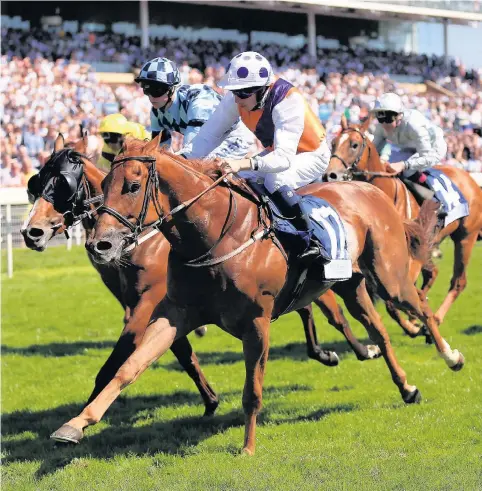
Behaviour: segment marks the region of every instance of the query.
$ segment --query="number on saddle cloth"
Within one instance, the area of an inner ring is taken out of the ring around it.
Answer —
[[[313,229],[313,236],[324,249],[324,255],[330,262],[324,266],[326,279],[349,279],[352,275],[352,266],[350,256],[348,252],[346,232],[343,223],[335,209],[325,200],[312,196],[300,196],[303,209],[309,216]],[[283,245],[289,247],[295,241],[295,237],[300,233],[289,219],[284,218],[280,210],[270,197],[267,191],[262,184],[250,178],[249,184],[254,191],[267,203],[272,213],[272,226],[277,236]]]
[[[423,172],[426,177],[426,185],[435,193],[435,197],[441,204],[446,215],[444,225],[445,226],[462,217],[468,216],[469,212],[468,203],[467,201],[457,186],[441,171],[437,169],[428,169]]]

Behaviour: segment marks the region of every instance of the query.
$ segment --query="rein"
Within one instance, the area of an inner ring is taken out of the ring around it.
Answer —
[[[168,213],[163,215],[157,196],[159,189],[159,181],[155,163],[157,158],[150,156],[132,156],[113,161],[112,167],[133,160],[149,163],[148,174],[143,202],[140,214],[135,220],[135,224],[112,207],[104,205],[99,209],[111,215],[124,225],[131,230],[131,234],[127,235],[124,240],[133,242],[122,250],[122,254],[126,254],[142,243],[160,232],[160,226],[168,217],[172,217],[177,213],[188,208],[203,196],[223,182],[227,183],[226,174],[231,174],[232,170],[221,176],[199,194],[175,207]],[[237,202],[232,189],[228,186],[230,201],[227,219],[222,231],[215,243],[207,252],[196,258],[185,262],[185,266],[196,267],[205,267],[219,264],[235,256],[258,240],[268,234],[269,230],[265,229],[252,234],[251,238],[235,250],[225,255],[215,258],[207,259],[233,226],[237,216]],[[148,207],[151,201],[153,202],[158,218],[155,222],[146,225],[144,222],[147,215]],[[138,236],[149,228],[154,229],[143,236]]]

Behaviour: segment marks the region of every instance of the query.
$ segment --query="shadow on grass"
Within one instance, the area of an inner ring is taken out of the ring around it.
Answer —
[[[462,332],[467,335],[473,335],[482,333],[482,325],[473,325],[464,330]]]
[[[269,354],[269,361],[284,359],[289,359],[299,361],[311,361],[308,357],[306,343],[290,343],[283,346],[276,346],[270,347]],[[207,365],[232,364],[244,361],[244,354],[240,351],[216,351],[208,352],[196,351],[201,366]],[[349,345],[344,341],[339,342],[325,343],[320,345],[322,349],[336,352],[341,359],[353,353]],[[152,368],[163,368],[167,370],[182,371],[182,368],[177,361],[166,364],[158,363]],[[361,340],[363,344],[373,344],[369,339]]]
[[[52,343],[40,345],[32,345],[24,347],[13,347],[6,345],[1,345],[1,355],[15,354],[25,356],[34,356],[55,357],[72,356],[84,354],[86,350],[95,349],[111,349],[115,346],[115,342],[111,341],[78,341],[80,342],[62,343]]]
[[[56,408],[37,412],[23,411],[7,414],[2,417],[3,449],[3,464],[28,461],[41,461],[40,467],[34,477],[39,478],[52,473],[69,465],[76,459],[84,457],[90,458],[109,459],[119,455],[152,455],[159,452],[178,455],[185,455],[191,453],[193,448],[206,439],[235,427],[244,428],[244,417],[241,407],[241,391],[235,391],[225,394],[226,398],[236,397],[239,401],[239,410],[234,410],[222,415],[206,418],[193,416],[149,423],[150,411],[154,412],[159,407],[180,404],[199,404],[199,396],[193,393],[183,391],[162,396],[141,396],[119,399],[108,413],[105,419],[110,426],[89,437],[89,429],[79,445],[69,445],[57,444],[48,439],[50,433],[80,411],[81,406],[77,404],[62,405]],[[269,413],[277,412],[277,396],[295,391],[311,391],[309,386],[288,385],[288,386],[265,387],[266,405],[259,418],[260,426],[267,423],[274,424],[318,420],[332,413],[352,411],[355,407],[345,404],[321,409],[313,413],[292,418],[280,418]],[[147,423],[141,426],[132,426],[140,422]],[[33,437],[25,432],[33,433]]]

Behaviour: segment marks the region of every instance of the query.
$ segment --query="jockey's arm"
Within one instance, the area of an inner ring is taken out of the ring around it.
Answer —
[[[183,145],[189,145],[200,131],[202,126],[206,123],[214,112],[218,104],[218,100],[211,97],[204,97],[198,96],[191,101],[187,113],[188,122],[184,134]]]
[[[180,152],[188,158],[203,158],[210,154],[222,141],[225,135],[230,129],[239,119],[238,108],[230,91],[222,100],[208,119],[195,133],[188,143],[185,136],[185,146]]]
[[[387,157],[387,140],[381,124],[377,124],[374,134],[373,143],[377,150],[381,158],[383,157]],[[384,158],[383,160],[388,160],[388,158]]]
[[[405,161],[405,168],[408,170],[415,170],[420,171],[434,166],[439,163],[442,157],[434,147],[429,129],[425,126],[418,126],[414,129],[413,125],[410,129],[413,134],[413,138],[417,143],[416,148],[417,152]]]
[[[258,171],[270,173],[280,172],[286,170],[290,167],[291,157],[296,155],[300,139],[304,129],[305,106],[303,97],[299,92],[294,92],[287,97],[277,105],[273,110],[272,115],[274,127],[274,150],[263,156],[263,152],[257,156]]]
[[[156,138],[161,133],[160,145],[167,145],[169,148],[171,145],[171,136],[170,131],[165,128],[160,124],[158,119],[152,110],[150,114],[151,126],[151,131],[152,139]]]

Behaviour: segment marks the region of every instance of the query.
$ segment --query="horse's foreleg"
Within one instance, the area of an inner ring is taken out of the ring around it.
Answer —
[[[340,284],[340,294],[344,300],[346,305],[352,316],[363,324],[372,340],[376,342],[379,347],[392,376],[393,381],[397,386],[405,403],[409,403],[418,402],[421,397],[417,388],[408,384],[405,372],[398,363],[387,332],[383,324],[380,316],[374,306],[367,291],[365,279],[358,275],[346,282]]]
[[[205,416],[209,416],[213,415],[219,404],[219,398],[211,387],[200,367],[198,359],[192,348],[191,344],[186,336],[185,336],[178,339],[172,344],[171,349],[181,365],[192,379],[196,385],[203,399],[205,406]]]
[[[114,376],[93,400],[82,411],[78,416],[72,419],[51,435],[51,438],[57,441],[78,443],[83,436],[83,429],[100,421],[106,411],[119,395],[123,389],[132,383],[155,361],[171,346],[175,339],[179,329],[183,335],[188,332],[186,319],[184,315],[173,307],[168,308],[169,301],[165,299],[160,305],[159,315],[155,313],[138,345],[132,353],[116,372]]]
[[[242,335],[243,349],[245,359],[246,377],[242,400],[245,416],[245,433],[244,444],[242,452],[249,455],[253,455],[255,451],[255,442],[256,424],[257,416],[261,409],[262,405],[262,394],[265,366],[267,361],[269,348],[269,318],[263,317],[254,320],[253,325]]]
[[[339,364],[339,359],[336,353],[322,349],[318,344],[316,329],[311,304],[301,309],[297,309],[297,313],[299,314],[303,324],[306,340],[308,357],[317,361],[318,361],[327,366],[335,366]]]
[[[329,324],[333,326],[343,335],[355,354],[358,360],[362,361],[370,359],[378,358],[381,354],[379,347],[375,345],[370,345],[366,346],[359,342],[350,328],[348,322],[343,313],[341,306],[337,303],[335,295],[330,289],[315,301],[314,301],[327,318]]]
[[[475,232],[460,241],[454,241],[455,248],[454,251],[454,268],[449,291],[446,297],[434,316],[440,326],[451,306],[460,294],[465,288],[467,283],[466,276],[466,270],[474,245],[477,240],[478,232]]]

